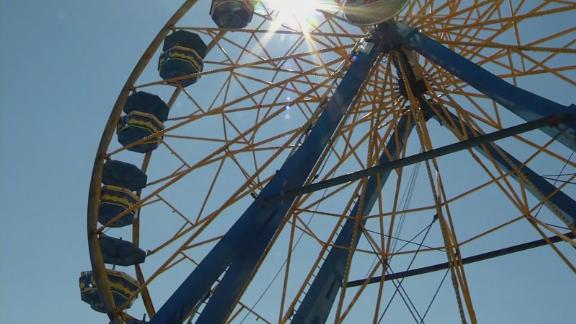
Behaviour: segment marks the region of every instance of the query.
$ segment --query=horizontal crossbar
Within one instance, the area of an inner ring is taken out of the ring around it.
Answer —
[[[444,263],[438,264],[410,270],[385,275],[382,280],[382,276],[351,281],[347,283],[347,287],[352,287],[375,283],[382,281],[386,281],[399,279],[447,269],[450,267],[450,263],[446,262]],[[468,264],[486,260],[527,250],[543,246],[549,243],[545,239],[541,239],[492,251],[461,259],[462,264]],[[554,236],[547,239],[552,243],[562,242],[564,240],[559,236]],[[574,233],[568,232],[563,235],[573,240],[575,237]]]
[[[400,159],[362,170],[315,183],[303,186],[299,188],[290,189],[264,198],[264,201],[269,202],[275,200],[287,198],[317,191],[349,182],[376,175],[376,174],[414,164],[474,147],[489,143],[536,129],[546,127],[555,127],[561,122],[572,120],[576,120],[576,114],[571,113],[561,115],[549,116],[515,126],[472,138],[466,140]]]

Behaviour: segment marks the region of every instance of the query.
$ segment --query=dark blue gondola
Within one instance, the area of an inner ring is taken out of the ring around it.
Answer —
[[[237,29],[246,27],[252,19],[254,11],[254,2],[250,0],[213,0],[211,6],[210,15],[219,28]]]
[[[110,285],[111,290],[114,301],[117,307],[121,309],[126,309],[130,307],[138,292],[138,282],[127,274],[122,272],[107,269],[106,271]],[[81,294],[81,299],[90,305],[95,311],[105,313],[106,310],[97,288],[92,271],[81,272],[79,283]]]
[[[144,92],[138,92],[129,96],[123,109],[125,114],[121,119],[117,129],[118,141],[129,150],[140,153],[145,153],[156,149],[162,140],[161,136],[154,134],[163,130],[164,128],[163,122],[168,118],[169,108],[158,96]],[[132,143],[139,142],[136,144]]]
[[[108,223],[121,213],[122,213],[129,209],[138,201],[138,197],[131,191],[125,188],[108,185],[104,185],[101,190],[99,210],[99,221],[101,224],[105,224],[109,227],[123,227],[132,224],[136,213],[137,208],[132,210],[122,217],[110,224]]]
[[[164,80],[168,80],[181,77],[183,78],[174,82],[184,87],[194,84],[199,78],[197,74],[203,70],[203,62],[207,49],[206,45],[198,34],[182,30],[179,30],[172,33],[165,38],[163,48],[163,52],[161,53],[158,67],[160,75]]]
[[[99,241],[104,261],[104,263],[123,266],[130,266],[144,262],[146,257],[146,252],[136,246],[131,242],[120,239],[107,236],[103,234],[100,234]]]
[[[169,107],[159,96],[145,92],[136,92],[128,97],[125,105],[123,108],[124,113],[128,114],[133,111],[135,111],[152,114],[156,117],[159,121],[164,122],[167,120],[169,112]]]
[[[163,123],[152,114],[144,113],[137,111],[132,111],[127,115],[123,116],[117,130],[118,140],[123,146],[128,146],[127,150],[140,153],[146,153],[155,149],[156,149],[162,140],[161,136],[154,134],[163,130],[164,128]]]
[[[136,166],[125,162],[114,160],[109,160],[104,165],[103,169],[102,182],[107,185],[122,187],[132,191],[138,191],[146,186],[147,176]]]

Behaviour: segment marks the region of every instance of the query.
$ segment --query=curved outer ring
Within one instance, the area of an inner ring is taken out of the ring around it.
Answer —
[[[106,160],[107,150],[114,135],[116,126],[118,122],[129,92],[148,64],[150,60],[163,41],[166,35],[172,28],[198,0],[186,0],[182,5],[172,16],[166,23],[152,41],[134,68],[124,85],[116,101],[108,119],[99,144],[92,171],[91,181],[89,191],[87,213],[87,235],[91,266],[94,274],[94,279],[100,295],[103,301],[108,315],[112,323],[117,324],[123,323],[120,314],[117,310],[112,295],[109,282],[106,275],[101,249],[98,243],[98,208],[100,196],[102,175],[104,161]]]
[[[110,284],[107,278],[101,250],[98,241],[98,208],[100,196],[103,165],[107,157],[107,150],[111,142],[114,135],[116,126],[118,122],[127,98],[129,92],[133,89],[133,85],[140,76],[161,44],[168,33],[173,27],[197,2],[197,0],[186,0],[181,6],[171,17],[157,34],[139,60],[125,83],[115,103],[108,119],[99,144],[93,167],[91,181],[89,191],[87,215],[87,230],[88,244],[91,264],[94,275],[94,279],[108,315],[112,323],[123,323],[120,313],[116,308],[110,288]]]

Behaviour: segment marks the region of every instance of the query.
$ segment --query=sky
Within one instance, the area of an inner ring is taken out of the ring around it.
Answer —
[[[94,2],[67,0],[36,1],[28,0],[0,0],[0,144],[0,323],[106,323],[105,316],[94,312],[81,300],[78,285],[79,272],[90,269],[86,239],[86,207],[92,163],[102,130],[118,94],[133,66],[150,41],[175,9],[179,1],[157,0],[103,0]],[[575,283],[564,273],[547,281],[535,280],[524,271],[512,279],[531,285],[524,296],[509,300],[495,299],[489,309],[497,309],[500,303],[508,303],[522,310],[522,299],[541,299],[551,313],[541,316],[534,310],[527,310],[523,323],[541,323],[546,320],[573,317],[573,310],[565,306],[574,304],[565,300],[574,296],[559,291],[569,289]],[[530,268],[530,260],[518,258],[502,268],[502,272],[512,276],[515,270],[509,266],[517,261]],[[513,322],[516,315],[504,312],[487,317],[505,322]],[[558,303],[542,292],[558,291]],[[492,283],[480,283],[476,288],[481,291],[489,289]],[[528,272],[533,275],[538,273],[537,265]],[[549,257],[542,254],[542,261]]]
[[[91,169],[100,135],[116,97],[137,59],[174,9],[176,1],[111,1],[90,2],[67,0],[41,1],[23,1],[1,0],[0,5],[0,104],[1,122],[0,149],[0,323],[104,323],[105,317],[92,311],[80,298],[78,279],[80,272],[90,269],[86,239],[86,206]]]

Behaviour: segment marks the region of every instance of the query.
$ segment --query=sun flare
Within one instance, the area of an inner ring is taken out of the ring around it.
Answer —
[[[260,3],[263,10],[262,14],[270,17],[271,23],[268,30],[262,39],[262,43],[266,45],[277,31],[281,29],[287,28],[294,31],[301,31],[310,49],[314,51],[315,47],[310,40],[310,33],[315,30],[322,19],[322,12],[337,12],[340,8],[336,1],[332,0],[262,0]]]
[[[292,0],[288,1],[284,0],[263,0],[264,4],[269,10],[273,11],[273,16],[276,23],[292,27],[299,27],[306,30],[310,24],[314,24],[315,18],[319,9],[325,9],[326,7],[325,1],[319,0]]]

